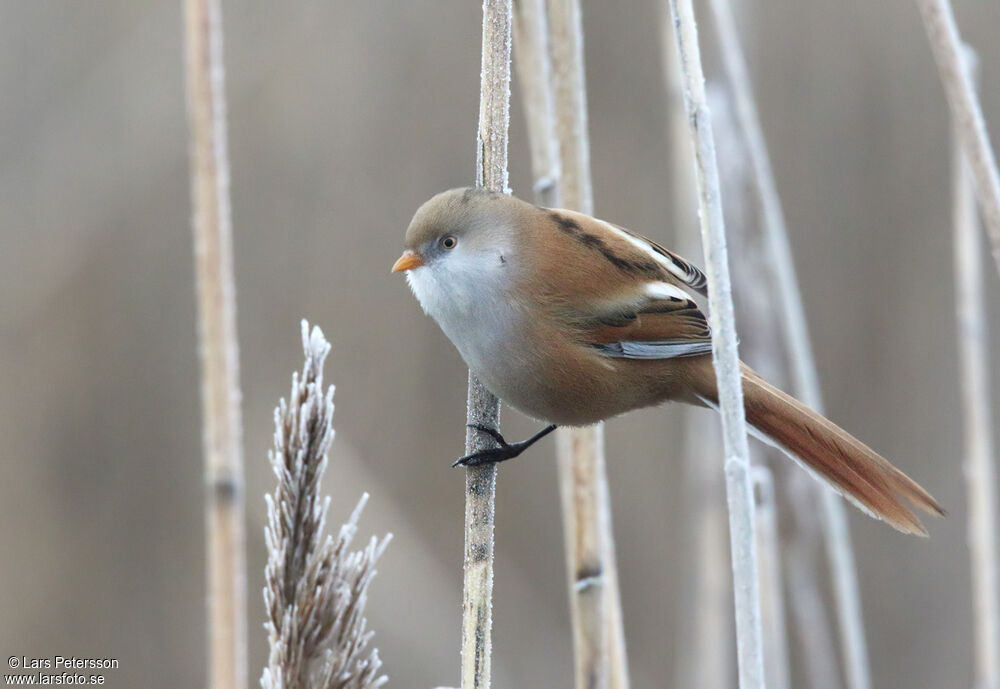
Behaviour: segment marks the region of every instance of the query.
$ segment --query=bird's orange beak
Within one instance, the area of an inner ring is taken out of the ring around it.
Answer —
[[[394,264],[392,267],[391,272],[395,273],[396,272],[405,271],[424,266],[424,264],[420,256],[412,250],[406,250]]]

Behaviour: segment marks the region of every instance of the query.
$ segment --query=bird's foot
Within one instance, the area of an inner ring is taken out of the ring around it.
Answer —
[[[467,424],[468,427],[486,434],[493,438],[498,443],[499,447],[483,450],[463,457],[455,461],[451,466],[475,466],[499,462],[514,458],[543,437],[556,429],[555,425],[548,426],[526,440],[509,444],[497,430],[480,424]]]

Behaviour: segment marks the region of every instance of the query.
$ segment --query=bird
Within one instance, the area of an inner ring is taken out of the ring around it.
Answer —
[[[473,374],[504,403],[548,425],[528,440],[509,444],[496,428],[472,425],[496,440],[498,446],[460,458],[455,464],[469,466],[514,458],[558,426],[584,427],[636,409],[673,401],[717,409],[718,395],[712,359],[712,333],[698,300],[707,296],[707,280],[700,268],[657,243],[617,225],[576,211],[541,207],[504,193],[469,186],[439,193],[419,207],[405,232],[404,251],[390,271],[403,272],[417,300],[457,349]],[[908,534],[928,534],[914,510],[943,516],[944,510],[929,493],[875,451],[820,414],[769,383],[741,361],[740,365],[746,418],[750,432],[785,453],[867,513]]]

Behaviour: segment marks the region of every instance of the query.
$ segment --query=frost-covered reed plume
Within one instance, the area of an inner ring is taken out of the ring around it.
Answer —
[[[368,588],[375,573],[375,564],[391,536],[378,541],[374,536],[361,551],[349,551],[367,495],[363,496],[347,523],[341,527],[336,539],[323,533],[330,497],[320,498],[319,489],[333,438],[333,385],[323,391],[323,363],[331,348],[320,329],[302,321],[302,334],[305,362],[301,374],[294,373],[289,401],[281,400],[275,412],[274,447],[269,456],[278,482],[273,494],[266,495],[268,518],[265,533],[268,554],[264,591],[270,652],[268,664],[261,678],[262,689],[375,689],[386,683],[377,649],[367,647],[374,633],[368,630],[364,612]]]

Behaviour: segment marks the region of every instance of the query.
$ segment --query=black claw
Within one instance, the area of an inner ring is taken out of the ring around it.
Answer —
[[[512,444],[507,442],[497,430],[480,424],[466,424],[469,427],[487,434],[498,443],[499,447],[484,450],[468,455],[457,460],[451,466],[473,466],[504,461],[511,459],[519,455],[540,439],[555,430],[555,425],[548,426],[526,440]]]
[[[468,427],[487,434],[503,447],[509,446],[508,444],[498,430],[478,423],[465,424]]]
[[[461,458],[452,463],[451,467],[462,466],[476,466],[485,464],[501,462],[514,457],[521,453],[521,450],[517,450],[509,446],[480,451]]]

